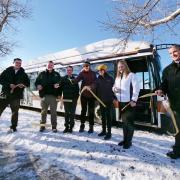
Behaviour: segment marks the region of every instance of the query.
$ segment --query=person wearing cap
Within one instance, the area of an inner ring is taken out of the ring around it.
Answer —
[[[107,73],[107,66],[104,64],[100,64],[97,68],[99,72],[99,75],[97,79],[96,87],[97,91],[97,95],[100,99],[105,105],[105,108],[101,103],[100,106],[100,110],[102,118],[102,132],[97,135],[99,136],[104,136],[104,140],[107,140],[111,138],[111,133],[112,117],[111,115],[113,102],[114,96],[112,89],[114,83],[114,79]]]
[[[77,82],[77,83],[81,81],[81,90],[86,89],[82,92],[81,97],[81,115],[80,120],[81,118],[81,123],[80,127],[79,132],[84,132],[86,116],[87,111],[88,113],[89,128],[88,133],[93,133],[94,129],[93,130],[94,124],[94,117],[95,103],[95,99],[91,93],[86,88],[86,87],[89,88],[95,93],[96,87],[96,78],[97,80],[96,74],[95,72],[91,70],[90,66],[90,62],[89,61],[85,61],[83,65],[83,69],[82,70],[76,78],[75,77],[75,82]]]
[[[30,80],[22,67],[21,68],[22,60],[19,58],[15,58],[14,61],[14,66],[11,66],[9,67],[1,73],[0,78],[0,84],[2,85],[2,89],[0,103],[0,116],[7,106],[10,105],[10,108],[12,112],[11,120],[11,124],[9,132],[13,132],[17,131],[18,119],[18,113],[20,106],[20,99],[24,98],[23,97],[23,92],[25,87],[29,87],[30,85]]]
[[[38,91],[39,89],[39,94],[41,98],[41,104],[42,110],[41,108],[41,113],[40,130],[38,131],[42,132],[45,130],[45,126],[47,117],[47,112],[49,107],[50,107],[51,119],[52,130],[55,134],[57,131],[57,111],[56,113],[57,107],[57,100],[56,100],[59,94],[59,87],[61,79],[61,78],[60,74],[56,71],[54,69],[54,63],[53,61],[49,61],[47,64],[47,67],[45,71],[40,72],[37,78],[36,77],[35,85],[37,89]]]
[[[122,146],[123,146],[124,149],[129,149],[132,145],[132,140],[134,132],[134,122],[135,112],[135,108],[139,93],[140,89],[140,87],[137,79],[134,73],[131,72],[125,60],[120,60],[117,65],[117,74],[113,88],[113,90],[116,96],[119,103],[119,107],[120,113],[122,119],[123,125],[123,140],[117,145]],[[127,107],[123,110],[121,110],[125,107]]]

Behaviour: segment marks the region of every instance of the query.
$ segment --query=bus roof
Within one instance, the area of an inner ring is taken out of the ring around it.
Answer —
[[[79,48],[74,48],[61,51],[43,56],[32,60],[25,64],[24,68],[27,70],[38,68],[46,66],[47,62],[51,60],[52,61],[59,67],[63,67],[63,66],[82,63],[86,60],[93,61],[110,59],[120,57],[126,57],[134,55],[135,56],[140,56],[140,54],[145,55],[145,54],[150,55],[154,54],[153,53],[152,49],[152,45],[146,42],[142,41],[128,41],[125,47],[124,43],[118,39],[107,39],[105,40],[104,40],[89,44]]]

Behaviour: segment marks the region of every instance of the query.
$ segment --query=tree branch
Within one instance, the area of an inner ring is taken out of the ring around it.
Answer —
[[[139,24],[145,27],[146,28],[151,28],[158,25],[167,23],[168,22],[174,19],[178,16],[180,15],[180,8],[178,9],[172,13],[168,16],[159,20],[149,22],[141,21],[143,20],[139,21]]]

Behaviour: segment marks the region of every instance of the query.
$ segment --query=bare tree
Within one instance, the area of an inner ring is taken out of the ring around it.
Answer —
[[[180,0],[170,0],[172,1],[166,0],[113,0],[115,4],[114,5],[114,10],[111,17],[109,17],[107,22],[104,23],[105,27],[114,31],[118,33],[121,39],[126,41],[131,38],[131,39],[136,38],[140,36],[141,38],[148,37],[152,40],[163,40],[162,33],[168,33],[173,34],[177,37],[179,36],[179,32],[180,18]]]
[[[30,13],[30,9],[28,6],[28,1],[25,1],[25,3],[23,3],[17,0],[0,0],[0,56],[6,55],[10,53],[14,44],[14,43],[7,39],[6,33],[10,31],[11,29],[15,30],[15,23],[13,22],[17,21],[22,18],[26,18],[29,17]]]

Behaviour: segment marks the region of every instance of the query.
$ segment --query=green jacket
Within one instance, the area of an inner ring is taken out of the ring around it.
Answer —
[[[51,95],[58,96],[59,94],[59,89],[54,88],[54,84],[59,83],[60,85],[61,78],[60,74],[57,72],[53,70],[50,74],[48,70],[45,71],[41,72],[36,79],[35,84],[36,88],[39,84],[40,85],[44,88],[39,92],[40,97],[44,97],[46,95]]]
[[[64,93],[63,94],[63,98],[66,99],[78,99],[79,93],[79,85],[73,81],[75,78],[74,76],[68,77],[67,75],[63,77],[61,83],[60,90],[60,94]]]
[[[19,84],[23,84],[27,87],[31,86],[30,85],[30,81],[27,75],[22,67],[15,73],[14,67],[12,66],[9,67],[1,73],[0,78],[0,83],[2,86],[2,93],[8,97],[8,98],[15,99],[21,99],[23,98],[23,94],[24,88],[22,88],[16,87],[12,93],[11,91],[10,84],[15,84],[15,85]]]

